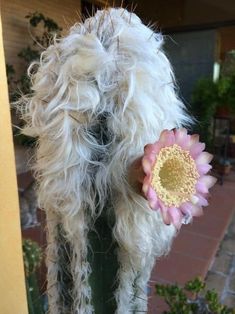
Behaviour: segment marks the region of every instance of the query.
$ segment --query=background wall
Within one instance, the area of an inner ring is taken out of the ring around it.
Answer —
[[[197,80],[206,77],[213,78],[213,66],[216,59],[217,43],[217,34],[216,30],[209,30],[207,31],[190,32],[173,34],[169,36],[166,36],[165,50],[172,64],[176,77],[177,82],[180,88],[180,92],[186,102],[190,103],[191,97],[191,93]]]
[[[225,58],[227,52],[235,49],[235,26],[231,27],[225,27],[218,30],[219,31],[220,39],[220,58],[223,59]]]

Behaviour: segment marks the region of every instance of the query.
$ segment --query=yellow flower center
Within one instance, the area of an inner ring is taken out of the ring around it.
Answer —
[[[188,151],[184,150],[176,144],[172,146],[162,148],[157,157],[156,162],[153,168],[152,179],[151,184],[160,199],[166,206],[170,206],[179,207],[183,203],[190,200],[190,196],[194,194],[196,191],[195,185],[199,177],[195,162]]]

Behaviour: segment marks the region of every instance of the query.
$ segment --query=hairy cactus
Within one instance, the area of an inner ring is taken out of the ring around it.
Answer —
[[[42,251],[37,243],[29,239],[23,239],[23,256],[25,272],[26,280],[26,284],[28,304],[28,308],[29,314],[44,314],[42,302],[39,289],[36,271],[40,267],[42,259]]]

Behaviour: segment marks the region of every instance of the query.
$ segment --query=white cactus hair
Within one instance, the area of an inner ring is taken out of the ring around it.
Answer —
[[[119,266],[116,296],[118,314],[147,311],[147,303],[146,288],[155,259],[168,252],[176,230],[172,225],[166,226],[158,213],[151,210],[146,200],[133,189],[128,181],[128,169],[132,162],[143,154],[144,146],[157,140],[162,130],[178,127],[190,121],[176,93],[173,73],[169,62],[162,49],[163,36],[144,25],[136,15],[122,8],[118,9],[111,8],[101,11],[97,11],[95,15],[72,27],[66,37],[56,40],[42,55],[36,71],[34,65],[31,66],[32,96],[22,98],[21,108],[26,125],[23,133],[38,137],[35,168],[40,206],[47,212],[48,240],[48,249],[47,253],[49,310],[50,314],[81,313],[89,314],[94,312],[92,305],[92,292],[88,282],[90,267],[87,261],[88,231],[105,207],[109,198],[116,221],[113,227],[113,238],[118,244],[118,256]],[[74,285],[70,292],[74,306],[69,308],[61,298],[61,288],[58,282],[58,276],[62,272],[59,260],[60,236],[69,245],[70,271]]]

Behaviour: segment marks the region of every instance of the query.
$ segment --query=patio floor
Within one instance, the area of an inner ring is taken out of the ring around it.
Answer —
[[[225,179],[223,186],[216,184],[212,190],[211,194],[210,205],[204,211],[204,216],[199,218],[195,218],[192,224],[182,227],[173,244],[172,250],[168,256],[158,261],[153,271],[150,283],[149,314],[160,314],[167,308],[163,301],[155,295],[155,291],[154,287],[156,283],[177,283],[182,284],[196,276],[207,277],[208,288],[215,288],[221,296],[222,301],[228,302],[227,306],[233,306],[235,302],[235,214],[233,219],[232,232],[232,238],[225,235],[235,209],[235,171]],[[45,234],[43,231],[44,227],[39,225],[33,228],[28,228],[23,231],[23,237],[32,239],[39,242],[41,245],[45,244]],[[32,183],[32,177],[27,173],[18,176],[19,189],[23,190]],[[43,267],[40,272],[41,286],[45,287],[45,268]],[[228,279],[231,274],[231,284],[234,285],[234,292],[227,294],[228,286]],[[39,211],[40,216],[39,221],[44,225],[43,213]],[[222,240],[221,250],[218,250]]]
[[[170,254],[166,257],[158,261],[152,273],[150,284],[151,291],[149,301],[149,314],[161,313],[168,308],[161,299],[155,296],[155,283],[176,283],[183,284],[187,281],[197,276],[204,278],[213,264],[212,270],[209,274],[212,279],[208,278],[209,288],[217,288],[217,291],[222,294],[222,288],[218,291],[218,286],[222,287],[224,279],[224,286],[226,279],[222,277],[218,277],[220,271],[214,271],[215,275],[212,275],[216,253],[227,230],[235,209],[235,174],[233,173],[225,178],[223,186],[216,184],[212,190],[209,205],[204,211],[204,215],[199,218],[195,218],[192,224],[182,227],[179,234],[175,240]],[[226,264],[228,256],[225,257],[225,252],[219,255],[220,261],[216,262],[222,265]],[[229,245],[235,247],[234,239],[230,239]],[[235,265],[232,264],[232,258],[230,255],[230,264],[232,269]],[[230,306],[234,301],[229,298]],[[229,242],[225,237],[225,241]],[[218,280],[216,281],[216,275]],[[235,301],[235,295],[233,296]]]

